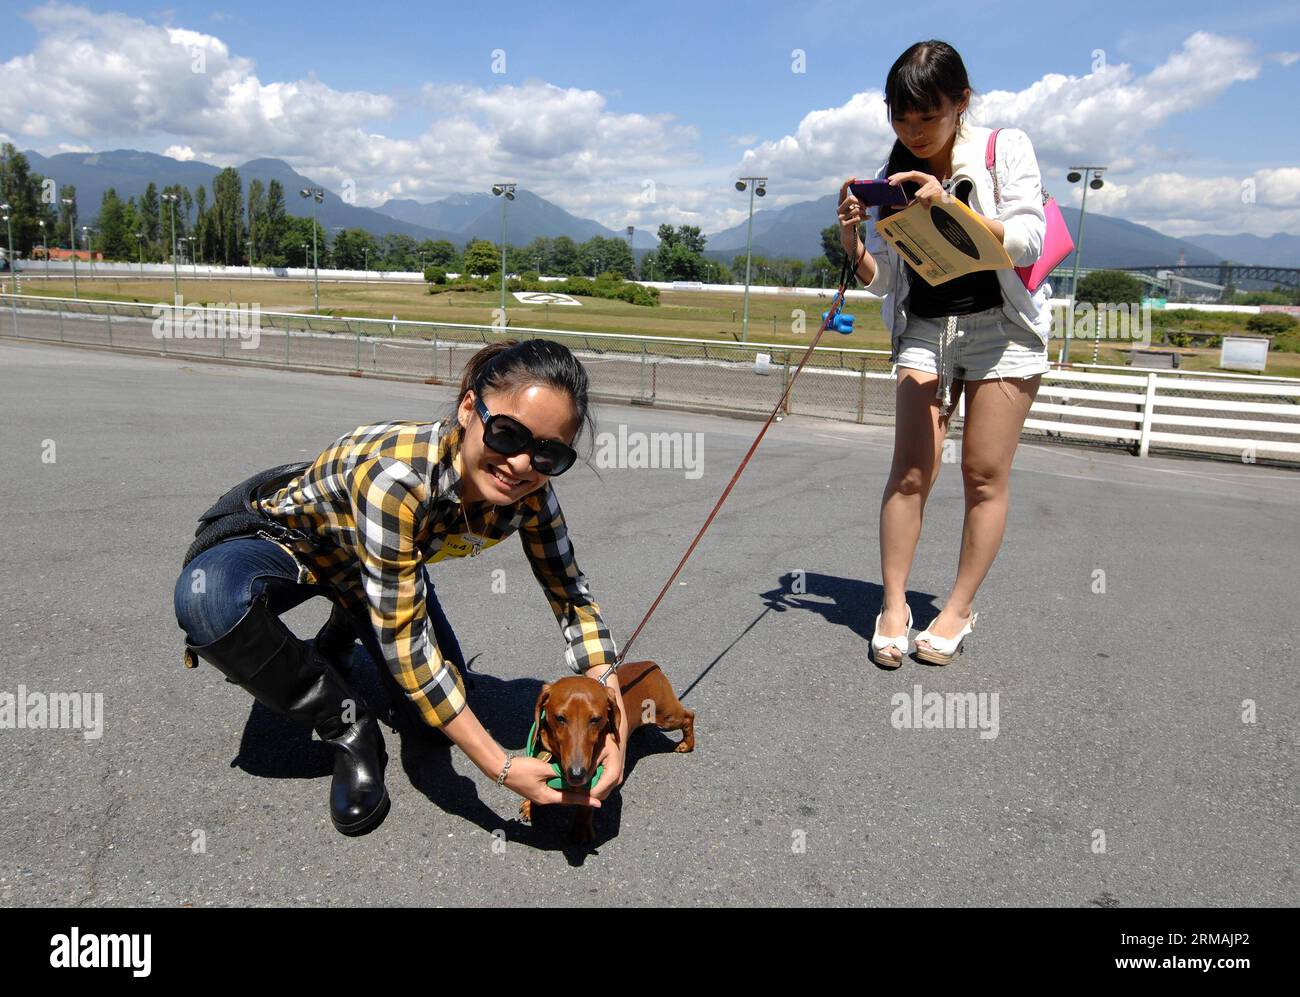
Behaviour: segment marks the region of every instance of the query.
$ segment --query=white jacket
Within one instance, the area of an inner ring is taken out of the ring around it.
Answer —
[[[1000,221],[1005,227],[1003,245],[1015,266],[1027,266],[1038,259],[1045,241],[1046,221],[1042,203],[1041,175],[1029,137],[1019,129],[1005,128],[998,134],[995,165],[999,178],[999,207],[995,210],[992,179],[985,165],[986,147],[992,129],[964,123],[952,150],[952,183],[968,178],[973,184],[968,206],[977,213]],[[881,208],[871,207],[864,245],[877,264],[877,272],[866,290],[883,298],[882,317],[891,334],[892,362],[897,360],[898,342],[907,324],[906,300],[910,289],[906,269],[900,257],[875,231]],[[1050,281],[1045,280],[1031,296],[1014,269],[996,270],[1003,297],[1003,311],[1010,320],[1035,333],[1047,344],[1051,334]],[[876,173],[877,180],[888,177],[888,161]]]

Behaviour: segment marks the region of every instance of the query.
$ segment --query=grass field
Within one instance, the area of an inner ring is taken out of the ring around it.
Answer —
[[[597,333],[615,333],[738,342],[741,337],[743,296],[735,293],[676,290],[662,292],[660,307],[651,308],[614,300],[583,298],[581,307],[533,305],[507,298],[510,324],[523,327]],[[425,285],[321,281],[322,314],[480,325],[489,325],[500,302],[499,293],[446,292],[430,295]],[[207,303],[256,302],[263,311],[312,312],[313,290],[311,281],[181,278],[180,291],[187,302]],[[748,341],[797,347],[808,345],[830,298],[830,291],[822,299],[799,295],[751,295]],[[146,303],[171,301],[171,279],[81,279],[79,296],[88,299]],[[856,319],[855,332],[846,336],[828,332],[822,339],[822,346],[888,350],[889,340],[876,303],[849,302]],[[1182,369],[1216,371],[1218,348],[1180,347]],[[1274,352],[1269,355],[1268,374],[1300,377],[1300,354]],[[24,293],[71,298],[72,280],[27,282]],[[1127,359],[1125,349],[1103,345],[1098,362],[1124,365]],[[1089,341],[1071,345],[1070,360],[1076,363],[1092,362],[1093,344]],[[792,331],[795,309],[803,309],[805,331],[799,336]],[[1059,347],[1054,342],[1050,355],[1055,359]]]

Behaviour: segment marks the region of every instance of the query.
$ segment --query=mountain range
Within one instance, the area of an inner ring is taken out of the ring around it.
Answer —
[[[1205,234],[1178,239],[1137,223],[1093,212],[1087,216],[1084,237],[1084,260],[1089,267],[1133,267],[1177,263],[1181,256],[1187,264],[1214,264],[1223,260],[1264,265],[1300,267],[1300,236],[1281,233],[1269,236]],[[399,232],[420,239],[446,239],[461,247],[472,239],[500,240],[501,199],[487,192],[453,194],[432,202],[392,198],[375,209],[354,205],[328,189],[316,212],[326,232],[359,226],[378,236]],[[131,149],[94,153],[62,153],[47,157],[33,151],[25,152],[34,172],[75,187],[83,221],[96,214],[105,190],[112,186],[121,198],[139,197],[151,181],[160,188],[173,184],[210,186],[220,169],[211,165]],[[753,249],[757,255],[809,259],[822,254],[820,232],[835,222],[836,194],[772,209],[756,210],[753,219]],[[508,238],[511,244],[523,246],[537,237],[567,236],[580,243],[594,236],[625,239],[625,235],[590,219],[579,218],[527,190],[518,189],[508,208]],[[287,212],[309,217],[312,203],[295,193],[304,187],[321,186],[277,158],[254,159],[237,168],[246,192],[249,181],[278,179],[285,189]],[[728,261],[745,250],[746,223],[708,235],[706,257]],[[634,249],[638,255],[658,245],[650,226],[634,232]],[[1077,232],[1078,210],[1062,206],[1062,213],[1071,232]]]

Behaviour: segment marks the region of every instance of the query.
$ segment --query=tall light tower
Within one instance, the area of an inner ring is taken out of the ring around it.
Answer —
[[[6,224],[8,233],[8,262],[11,278],[12,292],[15,296],[18,292],[16,260],[13,249],[12,226],[10,204],[6,203],[0,203],[0,212],[3,212],[3,220]]]
[[[630,276],[635,276],[636,270],[635,254],[633,245],[634,239],[634,226],[629,225],[625,228],[628,241],[629,249],[632,259],[630,272]]]
[[[173,301],[179,294],[178,281],[175,220],[176,222],[176,211],[181,199],[179,193],[163,193],[160,199],[171,204],[170,214],[171,224],[171,252],[173,268]]]
[[[319,285],[317,239],[316,229],[317,205],[323,202],[324,190],[319,187],[309,187],[300,190],[300,196],[304,198],[310,198],[312,202],[312,218],[313,222],[312,245],[314,280],[314,294],[315,310],[318,314],[320,310],[319,297]]]
[[[1071,167],[1066,179],[1072,184],[1084,180],[1083,195],[1075,246],[1069,317],[1064,334],[1058,363],[1063,364],[1068,363],[1069,351],[1069,343],[1074,322],[1078,275],[1083,242],[1083,229],[1088,189],[1101,189],[1103,185],[1101,174],[1108,166],[1077,166]],[[1099,343],[1099,337],[1094,352],[1094,363],[1096,362]],[[1095,325],[1100,336],[1100,322]]]
[[[746,269],[744,300],[744,306],[741,341],[746,342],[747,338],[749,311],[749,294],[751,278],[752,243],[752,225],[755,195],[762,197],[766,195],[766,177],[742,177],[734,184],[737,190],[743,192],[750,185],[749,214],[747,234]]]
[[[74,288],[74,300],[78,297],[77,255],[74,223],[75,217],[75,199],[64,197],[60,202],[67,208],[69,220],[70,244],[73,268]]]
[[[504,316],[506,308],[506,280],[507,224],[506,209],[507,203],[515,198],[516,183],[498,183],[493,185],[491,189],[494,196],[503,196],[502,205],[501,268],[501,309]]]
[[[83,225],[81,229],[83,238],[83,243],[87,249],[91,275],[92,279],[95,277],[93,253],[93,245],[90,234],[94,229],[92,227]]]

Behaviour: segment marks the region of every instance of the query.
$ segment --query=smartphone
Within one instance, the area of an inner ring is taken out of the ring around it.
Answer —
[[[859,181],[855,180],[849,184],[850,191],[859,201],[868,206],[905,206],[908,202],[908,198],[901,186],[890,185],[887,180],[881,180]]]

